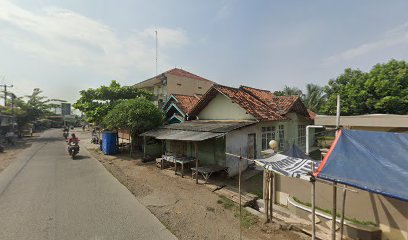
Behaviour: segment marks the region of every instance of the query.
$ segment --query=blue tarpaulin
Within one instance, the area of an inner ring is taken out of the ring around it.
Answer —
[[[289,149],[284,153],[282,154],[284,155],[295,158],[306,159],[312,159],[302,151],[297,145],[293,143]]]
[[[401,133],[381,132],[350,130],[339,130],[338,134],[330,150],[314,175],[319,178],[351,186],[365,190],[405,201],[408,201],[408,134]]]

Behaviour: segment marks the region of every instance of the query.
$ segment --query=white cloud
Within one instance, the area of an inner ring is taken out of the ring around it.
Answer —
[[[134,69],[145,72],[149,71],[153,72],[155,65],[153,61],[155,49],[154,44],[155,28],[149,28],[134,32],[125,38],[120,38],[113,29],[103,23],[69,10],[53,7],[42,8],[40,12],[31,12],[5,0],[0,0],[0,37],[0,41],[17,49],[48,60],[54,62],[67,65],[73,65],[87,68],[99,73],[126,76],[130,69]],[[183,46],[189,42],[186,32],[180,28],[175,29],[160,27],[156,29],[159,33],[160,47],[165,49]],[[171,65],[162,61],[162,65]],[[162,53],[162,57],[166,60],[166,56]]]
[[[325,63],[332,63],[340,61],[349,60],[353,59],[360,56],[366,55],[377,52],[383,51],[395,46],[400,45],[404,45],[408,44],[408,23],[404,23],[390,30],[383,34],[383,36],[376,40],[370,41],[353,48],[344,51],[338,54],[332,56],[326,59]]]

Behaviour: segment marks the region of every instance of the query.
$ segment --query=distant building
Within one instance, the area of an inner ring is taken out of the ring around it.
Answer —
[[[209,80],[179,68],[174,68],[158,75],[138,83],[134,85],[135,87],[146,90],[153,93],[154,97],[154,101],[157,106],[162,107],[163,105],[172,94],[176,94],[192,96],[199,94],[200,96],[209,90],[214,83]]]
[[[368,115],[346,116],[340,116],[340,126],[347,129],[363,130],[374,131],[397,132],[408,132],[408,115],[382,114],[366,114]],[[322,115],[317,115],[315,118],[315,125],[330,126],[336,126],[336,116]]]
[[[63,116],[67,115],[71,115],[71,104],[69,103],[61,103],[61,115]]]
[[[7,114],[0,114],[0,126],[3,127],[7,127],[12,126],[15,121],[15,117],[11,115]]]

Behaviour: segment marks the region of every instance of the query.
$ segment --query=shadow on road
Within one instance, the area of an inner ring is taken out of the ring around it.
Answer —
[[[88,156],[77,155],[79,156],[75,156],[74,160],[73,158],[72,160],[76,161],[77,160],[82,160],[91,158]]]

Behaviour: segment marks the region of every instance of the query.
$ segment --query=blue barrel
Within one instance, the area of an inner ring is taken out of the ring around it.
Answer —
[[[117,133],[115,132],[109,132],[107,131],[102,133],[102,152],[106,155],[112,155],[117,153],[118,152],[117,139]]]

